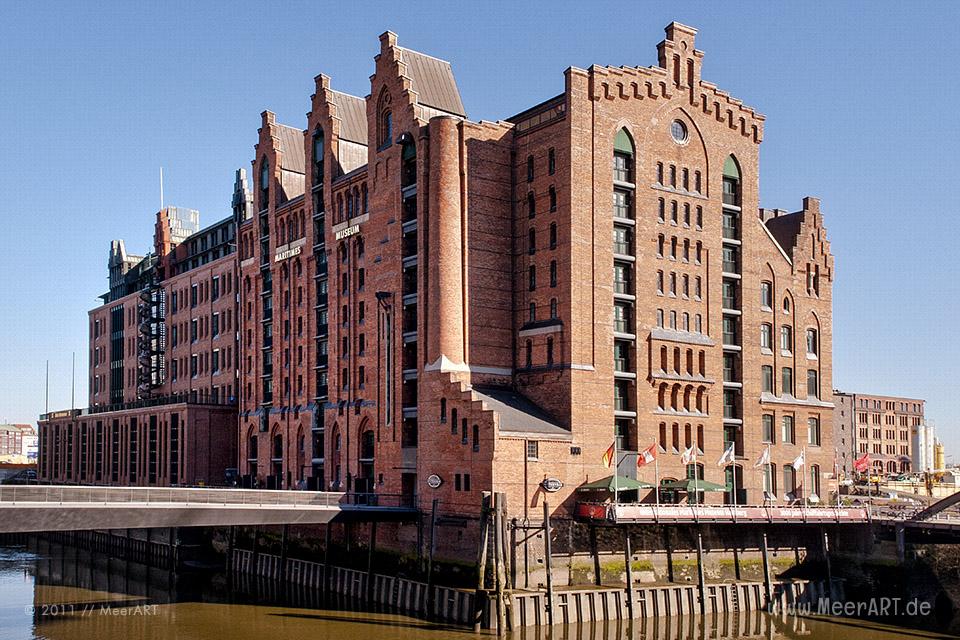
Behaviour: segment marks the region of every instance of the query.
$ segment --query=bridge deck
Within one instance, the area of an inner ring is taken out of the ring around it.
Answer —
[[[0,490],[0,533],[108,529],[207,526],[298,524],[324,524],[334,520],[400,520],[412,518],[417,512],[413,507],[340,504],[344,494],[335,492],[269,491],[234,489],[64,486],[2,486]]]
[[[709,505],[600,504],[580,503],[578,507],[578,517],[605,521],[618,524],[675,524],[716,523],[739,524],[853,524],[870,522],[870,515],[867,509],[820,506],[813,507],[757,506]]]

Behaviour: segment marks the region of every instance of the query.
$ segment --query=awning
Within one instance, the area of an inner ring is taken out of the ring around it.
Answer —
[[[704,480],[686,479],[682,480],[666,482],[661,485],[661,489],[683,491],[689,493],[696,491],[711,492],[724,492],[728,491],[727,486],[714,483]]]
[[[616,480],[612,475],[605,478],[580,485],[577,490],[580,491],[607,491],[613,493],[615,488],[618,492],[648,488],[652,488],[654,485],[623,476],[616,476]]]

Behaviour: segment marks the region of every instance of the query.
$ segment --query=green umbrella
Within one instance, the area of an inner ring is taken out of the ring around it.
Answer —
[[[686,479],[666,482],[661,485],[661,490],[676,490],[691,493],[695,491],[712,492],[725,492],[729,490],[727,486],[714,483],[704,480]]]
[[[588,483],[583,484],[578,487],[578,491],[607,491],[613,493],[615,488],[619,492],[647,488],[652,488],[654,485],[623,476],[617,476],[616,481],[612,475],[608,477]]]

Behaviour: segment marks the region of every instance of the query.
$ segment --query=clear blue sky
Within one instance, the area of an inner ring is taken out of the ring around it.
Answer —
[[[328,14],[318,2],[193,2],[5,3],[0,24],[0,100],[5,148],[0,160],[0,291],[4,305],[0,327],[0,418],[31,423],[44,408],[44,361],[51,360],[50,409],[70,407],[70,352],[77,351],[77,406],[86,405],[87,312],[106,288],[108,241],[122,237],[134,254],[149,249],[158,200],[157,167],[164,166],[166,203],[200,209],[203,224],[228,215],[234,169],[250,166],[261,110],[270,108],[284,124],[303,126],[316,73],[330,74],[334,88],[366,96],[380,32],[396,31],[401,44],[451,61],[471,120],[504,118],[563,90],[563,70],[569,66],[654,64],[664,26],[674,19],[698,28],[697,47],[705,51],[703,76],[768,116],[761,152],[761,204],[796,210],[803,195],[820,196],[837,264],[834,292],[834,382],[841,389],[923,397],[949,452],[960,452],[960,351],[956,338],[959,262],[956,236],[960,85],[959,3],[811,3],[663,4],[558,2],[535,4],[484,2],[462,8],[449,2],[333,3]]]

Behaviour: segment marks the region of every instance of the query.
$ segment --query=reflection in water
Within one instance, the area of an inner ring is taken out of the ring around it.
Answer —
[[[223,575],[195,574],[176,575],[161,569],[39,541],[36,548],[0,549],[0,638],[92,639],[107,638],[169,640],[175,638],[212,639],[325,638],[341,640],[441,639],[477,637],[464,628],[428,622],[380,610],[361,610],[340,599],[326,601],[313,590],[261,580],[239,578],[232,582]],[[809,638],[813,640],[852,640],[943,637],[933,634],[839,618],[816,619],[753,612],[706,617],[664,618],[627,622],[611,621],[546,629],[530,628],[515,632],[509,640],[609,640],[627,638],[650,640],[690,640],[758,638]]]

